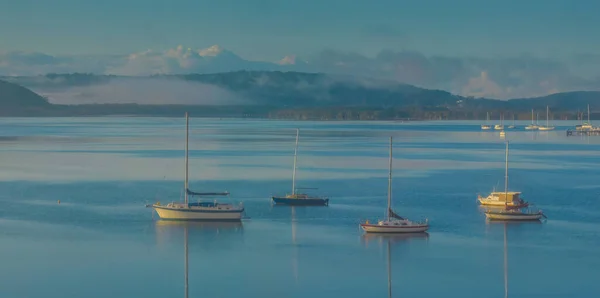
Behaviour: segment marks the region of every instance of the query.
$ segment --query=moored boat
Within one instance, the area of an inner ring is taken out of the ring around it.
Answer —
[[[396,214],[391,208],[392,200],[392,190],[391,186],[392,180],[392,137],[390,137],[389,167],[388,190],[388,200],[385,220],[380,220],[372,225],[368,220],[364,223],[361,223],[360,226],[365,232],[370,233],[421,233],[427,231],[429,227],[427,218],[424,222],[419,222],[411,221]]]
[[[520,192],[511,192],[509,197],[508,184],[508,168],[509,146],[509,142],[506,140],[505,167],[505,187],[503,203],[504,201],[504,208],[500,209],[490,209],[485,211],[485,215],[487,219],[492,220],[517,221],[522,221],[539,220],[545,216],[541,210],[537,211],[523,210],[525,207],[518,203],[523,201],[519,198],[515,198],[515,195],[520,195]],[[512,202],[516,202],[517,205],[509,206],[508,199],[512,195]]]
[[[225,203],[220,203],[215,200],[211,202],[205,202],[201,201],[195,202],[189,202],[189,196],[207,197],[222,196],[229,196],[229,192],[207,192],[203,193],[191,191],[188,187],[189,182],[188,175],[189,122],[188,114],[185,114],[186,122],[186,134],[185,157],[185,176],[184,187],[185,191],[183,203],[179,202],[173,202],[163,205],[159,202],[151,205],[147,205],[147,207],[152,207],[157,213],[161,219],[170,220],[198,220],[221,221],[240,221],[244,212],[244,208],[242,204],[236,205]]]
[[[297,188],[296,185],[297,156],[299,137],[299,128],[296,131],[296,141],[295,145],[294,158],[292,178],[292,193],[284,196],[272,196],[271,199],[274,204],[279,205],[307,206],[328,206],[329,198],[311,195],[304,193],[299,193],[296,191],[303,189],[317,189],[315,188]]]

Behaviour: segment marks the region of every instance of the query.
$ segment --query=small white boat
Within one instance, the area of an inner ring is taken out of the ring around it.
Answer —
[[[535,124],[534,123],[534,111],[533,108],[531,112],[532,116],[531,124],[526,126],[525,129],[528,130],[537,130],[539,126]]]
[[[503,120],[503,114],[501,114],[500,119],[501,124],[500,122],[500,124],[496,124],[494,127],[495,130],[502,130],[504,129]]]
[[[555,128],[554,126],[550,126],[549,123],[549,107],[547,106],[546,124],[545,126],[540,126],[538,129],[541,131],[547,131],[554,130]]]
[[[486,120],[485,124],[482,124],[481,127],[482,130],[489,130],[491,129],[491,125],[488,124],[489,120],[489,112],[487,112],[486,115]]]
[[[587,122],[583,122],[583,118],[582,120],[582,124],[580,125],[576,125],[576,130],[583,131],[588,131],[593,130],[595,129],[591,123],[590,118],[590,108],[588,103],[587,110]]]
[[[388,192],[388,200],[385,220],[381,220],[376,223],[372,224],[367,220],[365,223],[361,223],[360,226],[365,232],[370,233],[419,233],[427,231],[429,227],[428,220],[421,222],[413,222],[398,215],[391,209],[392,197],[392,190],[391,186],[392,180],[392,137],[390,137],[389,167]]]
[[[492,220],[519,221],[538,220],[542,217],[545,217],[541,210],[537,211],[521,210],[526,206],[517,205],[509,206],[507,198],[509,197],[508,184],[508,164],[509,144],[507,140],[506,144],[506,148],[505,177],[504,204],[504,208],[496,210],[492,209],[485,211],[485,215],[487,219]],[[511,192],[512,195],[517,194],[517,192]]]
[[[515,116],[513,113],[513,121],[512,125],[509,125],[508,128],[510,129],[514,129],[516,128],[515,121]]]
[[[184,202],[171,202],[165,205],[157,202],[151,206],[157,213],[161,219],[172,220],[189,220],[230,221],[240,221],[244,212],[244,208],[242,204],[236,205],[223,203],[219,203],[215,200],[211,202],[205,202],[201,201],[190,203],[188,199],[189,195],[202,197],[211,196],[228,196],[229,192],[210,192],[202,193],[190,191],[188,187],[188,156],[189,134],[189,120],[187,112],[185,115],[186,121],[186,135],[185,158],[185,180],[184,185],[185,191]]]

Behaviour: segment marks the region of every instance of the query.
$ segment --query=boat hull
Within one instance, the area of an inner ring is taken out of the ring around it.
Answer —
[[[479,198],[478,200],[482,206],[501,207],[505,207],[506,205],[510,207],[526,207],[529,205],[526,203],[521,203],[517,204],[514,202],[510,202],[506,203],[502,201],[496,200],[491,200],[484,198]]]
[[[542,213],[531,213],[533,214],[520,213],[514,212],[516,213],[506,212],[486,212],[485,214],[487,219],[493,220],[516,221],[536,221],[541,219],[542,215]]]
[[[152,206],[162,220],[194,220],[217,221],[241,221],[244,209],[232,210],[221,210],[215,209],[211,210],[191,208],[173,208],[162,206]]]
[[[360,224],[361,228],[368,233],[419,233],[426,232],[430,226],[427,225],[421,225],[399,226],[385,226],[374,224]]]
[[[305,206],[328,206],[329,199],[317,198],[296,198],[276,197],[272,197],[272,201],[274,204],[281,205]]]

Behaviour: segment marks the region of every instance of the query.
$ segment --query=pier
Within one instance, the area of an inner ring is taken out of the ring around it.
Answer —
[[[569,136],[600,136],[600,129],[596,129],[595,127],[595,129],[587,130],[583,130],[569,129],[566,131],[566,135]]]

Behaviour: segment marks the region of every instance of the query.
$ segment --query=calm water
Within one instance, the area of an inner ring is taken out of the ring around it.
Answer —
[[[184,118],[98,118],[30,119],[0,118],[0,297],[184,297],[184,227],[188,230],[189,297],[388,297],[387,248],[390,244],[392,297],[505,297],[504,236],[506,230],[508,287],[508,297],[594,297],[600,289],[600,181],[600,138],[565,137],[564,129],[575,123],[559,122],[556,132],[507,132],[511,144],[511,189],[519,191],[550,217],[545,223],[489,224],[476,202],[477,193],[485,194],[494,187],[503,188],[504,146],[497,132],[481,132],[476,122],[427,122],[415,123],[369,122],[300,122],[191,119],[190,154],[191,189],[211,191],[230,190],[232,202],[243,201],[251,219],[240,224],[174,223],[160,221],[145,205],[149,202],[179,200],[183,183]],[[428,218],[431,225],[429,237],[364,237],[357,224],[364,219],[376,220],[384,215],[387,186],[387,136],[395,136],[394,204],[398,213],[414,219]],[[319,193],[331,196],[330,207],[271,207],[269,195],[289,192],[295,128],[300,128],[298,185],[302,187],[319,187]]]

